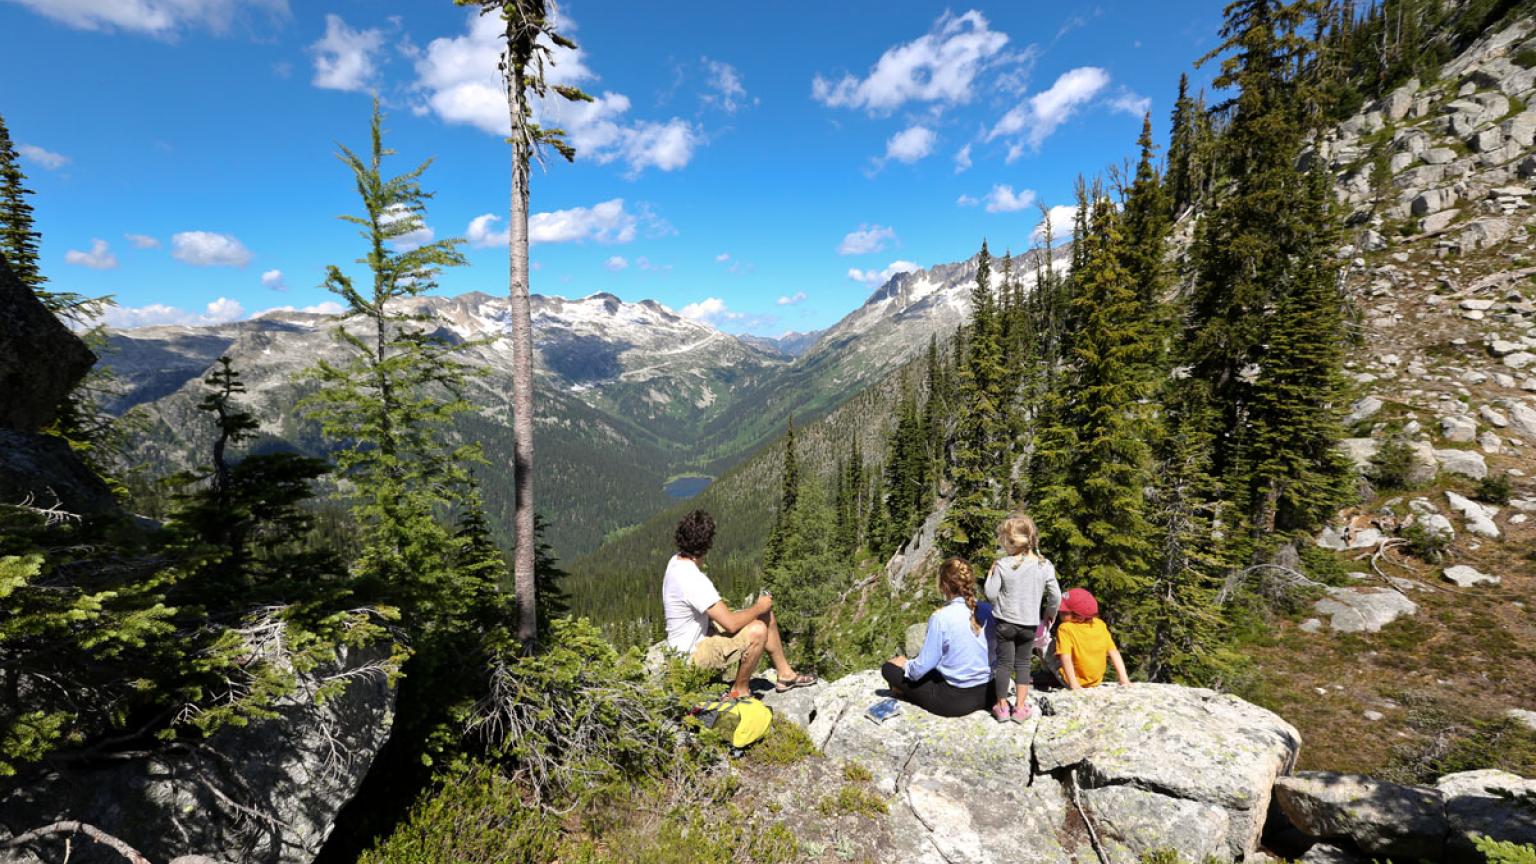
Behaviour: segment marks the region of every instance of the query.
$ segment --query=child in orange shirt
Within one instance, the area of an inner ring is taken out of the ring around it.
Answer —
[[[1096,686],[1102,682],[1107,663],[1112,663],[1120,685],[1126,686],[1130,684],[1121,656],[1107,627],[1098,616],[1098,602],[1086,589],[1074,588],[1064,594],[1061,601],[1055,648],[1055,673],[1060,680],[1073,690]]]

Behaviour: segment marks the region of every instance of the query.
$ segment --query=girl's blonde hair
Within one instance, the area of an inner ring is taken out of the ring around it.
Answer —
[[[1038,554],[1038,533],[1034,522],[1029,516],[1021,512],[1015,512],[1004,519],[998,528],[997,534],[1000,545],[1010,556],[1028,552]]]
[[[982,626],[976,616],[978,602],[975,596],[975,581],[974,572],[970,564],[962,558],[954,557],[945,561],[941,566],[939,573],[939,586],[941,593],[950,598],[963,597],[971,614],[971,625],[974,633],[980,633]]]

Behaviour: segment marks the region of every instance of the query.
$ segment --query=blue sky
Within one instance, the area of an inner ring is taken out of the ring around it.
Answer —
[[[778,333],[826,327],[857,306],[890,271],[967,258],[986,236],[995,250],[1027,248],[1042,206],[1067,204],[1075,177],[1131,157],[1142,110],[1150,108],[1161,141],[1179,74],[1214,44],[1221,2],[991,3],[948,7],[906,2],[843,2],[806,5],[574,0],[559,7],[580,52],[562,52],[551,77],[581,86],[598,98],[591,106],[542,105],[540,115],[569,129],[579,150],[576,165],[556,161],[533,178],[535,292],[574,297],[606,290],[627,300],[654,299],[733,332]],[[494,23],[441,0],[0,0],[0,112],[22,150],[43,237],[43,265],[55,288],[117,297],[116,324],[227,320],[282,306],[311,307],[330,299],[319,285],[326,264],[351,262],[362,249],[352,229],[334,217],[358,209],[348,171],[334,157],[337,143],[365,147],[370,93],[383,99],[398,172],[432,156],[424,186],[436,192],[426,218],[435,237],[464,236],[471,265],[443,275],[441,292],[505,292],[509,164],[504,103],[496,82]],[[1212,77],[1205,68],[1191,72],[1197,86]]]

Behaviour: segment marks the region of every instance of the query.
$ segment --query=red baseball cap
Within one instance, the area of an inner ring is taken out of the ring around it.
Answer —
[[[1084,588],[1072,588],[1063,595],[1060,605],[1061,608],[1081,617],[1090,618],[1097,616],[1098,612],[1098,603],[1092,594]]]

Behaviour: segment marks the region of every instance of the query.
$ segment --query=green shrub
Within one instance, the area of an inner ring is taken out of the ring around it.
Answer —
[[[559,819],[523,802],[523,792],[494,765],[476,763],[444,773],[440,783],[414,806],[406,820],[391,835],[358,858],[358,864],[496,864],[507,861],[545,862],[555,858],[560,836]]]
[[[1480,501],[1500,505],[1508,504],[1512,494],[1512,485],[1507,473],[1502,472],[1485,477],[1479,481],[1475,491],[1473,497]]]
[[[1485,857],[1488,864],[1536,864],[1536,846],[1521,845],[1506,841],[1498,841],[1485,836],[1477,836],[1472,839],[1475,846]]]
[[[1526,47],[1518,51],[1513,55],[1512,59],[1515,64],[1527,69],[1536,67],[1536,48],[1530,47]]]
[[[748,750],[746,758],[749,762],[772,765],[784,765],[793,764],[821,754],[803,727],[789,720],[776,717],[764,738]]]
[[[1371,457],[1367,477],[1379,491],[1400,490],[1408,488],[1410,474],[1414,466],[1414,453],[1409,441],[1399,428],[1393,428],[1388,433],[1375,454]]]
[[[487,747],[487,752],[528,789],[538,803],[562,806],[594,796],[627,796],[635,786],[660,778],[686,755],[678,702],[645,678],[638,651],[620,655],[588,621],[554,620],[544,643],[550,647],[543,653],[524,656],[503,655],[493,664],[489,692],[467,730]]]
[[[1440,563],[1454,538],[1449,534],[1431,529],[1421,522],[1417,522],[1401,531],[1402,538],[1407,541],[1407,550],[1415,557],[1428,563]]]
[[[873,776],[870,770],[861,763],[853,760],[848,760],[843,767],[843,773],[844,779],[850,782],[860,782],[867,783],[873,781]]]
[[[824,796],[817,805],[818,812],[825,816],[833,817],[846,814],[859,815],[874,818],[888,813],[888,805],[884,797],[864,783],[849,783],[841,787],[836,795]]]

